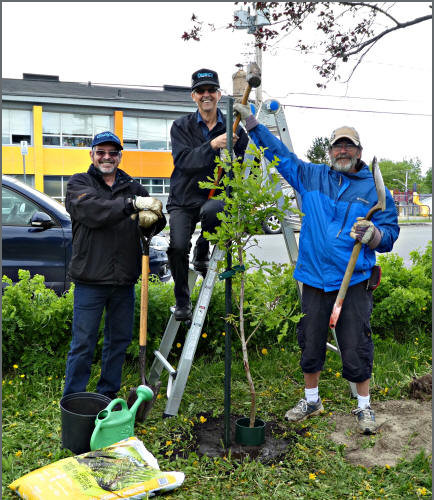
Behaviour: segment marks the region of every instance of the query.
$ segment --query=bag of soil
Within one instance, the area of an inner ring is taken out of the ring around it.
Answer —
[[[20,497],[31,500],[36,499],[52,500],[61,498],[108,500],[122,498],[129,498],[138,499],[151,497],[158,493],[170,491],[180,486],[183,482],[185,477],[184,473],[175,471],[165,472],[160,471],[157,460],[145,447],[141,441],[134,436],[98,450],[63,459],[26,474],[9,485]]]

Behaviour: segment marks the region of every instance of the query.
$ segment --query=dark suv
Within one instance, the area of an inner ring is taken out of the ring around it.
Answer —
[[[70,283],[67,273],[69,261],[71,257],[72,228],[70,216],[63,205],[46,195],[7,175],[2,175],[2,262],[3,274],[9,277],[14,282],[18,282],[18,269],[28,269],[32,275],[41,273],[45,278],[46,287],[54,289],[59,295],[68,290]],[[151,274],[157,275],[163,282],[171,278],[166,251],[167,243],[166,237],[157,236],[152,239],[150,247],[150,266]]]

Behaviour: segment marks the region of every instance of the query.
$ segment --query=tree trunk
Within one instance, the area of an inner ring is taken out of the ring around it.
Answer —
[[[256,412],[256,394],[254,385],[253,380],[251,376],[249,364],[247,346],[244,325],[244,296],[245,286],[244,273],[241,277],[240,290],[239,317],[240,319],[240,335],[242,347],[243,361],[245,371],[250,391],[251,396],[250,419],[249,427],[252,428],[254,427]],[[238,250],[239,264],[243,266],[243,260],[242,251],[241,249]]]

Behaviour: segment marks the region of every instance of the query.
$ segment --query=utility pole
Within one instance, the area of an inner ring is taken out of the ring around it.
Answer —
[[[247,29],[248,34],[255,34],[256,29],[261,26],[269,25],[270,23],[262,10],[258,11],[254,10],[253,14],[250,14],[250,7],[248,7],[247,11],[241,10],[235,11],[235,16],[237,16],[238,20],[234,22],[234,27],[238,29]],[[255,46],[255,61],[257,63],[262,75],[262,52],[261,47]],[[261,85],[255,89],[255,101],[256,109],[258,109],[262,101],[262,85]],[[257,40],[255,36],[255,45]]]

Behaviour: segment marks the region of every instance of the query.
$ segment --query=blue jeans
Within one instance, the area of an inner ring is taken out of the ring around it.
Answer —
[[[121,383],[122,367],[124,362],[126,350],[131,341],[134,317],[134,304],[135,298],[134,285],[121,286],[107,285],[87,285],[75,283],[72,331],[72,339],[67,359],[64,391],[63,395],[79,392],[85,392],[90,375],[93,356],[98,336],[98,331],[104,308],[106,309],[102,358],[101,373],[96,389],[98,393],[112,396],[119,391]]]

